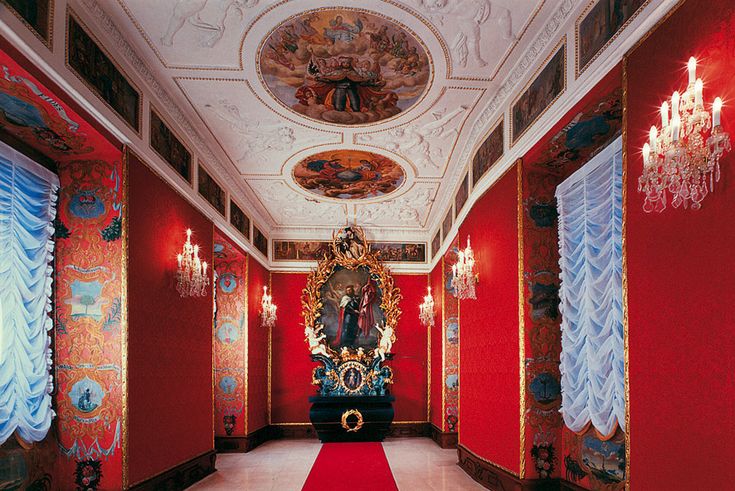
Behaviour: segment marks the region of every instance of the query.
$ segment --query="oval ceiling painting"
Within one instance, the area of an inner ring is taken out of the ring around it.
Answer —
[[[403,168],[398,164],[389,158],[370,152],[355,150],[334,150],[318,153],[302,160],[293,168],[293,176],[296,183],[303,188],[312,193],[329,198],[344,199],[363,199],[380,197],[396,190],[402,185],[406,178]]]
[[[343,125],[369,124],[390,118],[406,110],[420,100],[430,80],[430,62],[423,44],[406,28],[377,14],[345,8],[329,8],[307,12],[289,19],[277,27],[261,44],[259,55],[260,73],[266,86],[277,100],[294,111],[317,121]]]

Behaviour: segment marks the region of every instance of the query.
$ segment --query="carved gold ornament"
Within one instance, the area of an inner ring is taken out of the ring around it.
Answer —
[[[343,413],[341,419],[341,426],[348,432],[356,432],[360,430],[364,424],[363,417],[359,410],[355,409],[351,409]],[[354,426],[351,427],[347,421],[350,416],[356,416],[357,420]]]
[[[395,342],[395,330],[402,311],[397,307],[402,298],[399,289],[395,287],[393,277],[380,260],[377,252],[371,250],[363,232],[359,227],[350,226],[333,235],[330,247],[316,268],[309,275],[302,296],[302,313],[305,327],[318,330],[323,303],[321,299],[321,287],[328,281],[338,266],[353,271],[361,267],[368,269],[371,276],[381,290],[382,299],[380,307],[385,318],[385,325],[394,329],[390,341]],[[372,359],[377,355],[374,347],[362,353],[358,353],[353,349],[343,348],[339,353],[330,347],[325,337],[321,342],[332,359],[339,362],[360,359]],[[346,234],[350,234],[351,239],[345,240]]]

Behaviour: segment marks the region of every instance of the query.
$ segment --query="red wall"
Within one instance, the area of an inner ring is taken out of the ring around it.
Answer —
[[[462,301],[460,336],[460,444],[479,456],[518,473],[520,449],[520,393],[519,384],[518,281],[517,170],[514,166],[477,202],[461,226],[459,236],[464,244],[465,236],[470,235],[480,281],[477,287],[477,300]]]
[[[129,476],[131,484],[154,476],[213,448],[212,339],[212,307],[211,284],[205,297],[181,299],[175,288],[176,256],[185,241],[185,229],[192,228],[194,242],[200,244],[202,258],[212,258],[213,225],[143,164],[135,158],[131,158],[129,173],[128,340],[128,450]]]
[[[270,348],[268,342],[268,329],[261,326],[260,312],[264,285],[269,286],[269,271],[256,260],[249,256],[248,261],[248,357],[248,391],[246,403],[247,404],[248,420],[246,430],[249,434],[269,424],[268,415],[268,353]],[[281,307],[282,303],[277,293],[272,297],[277,306]]]
[[[430,421],[437,429],[443,429],[444,420],[443,415],[442,393],[443,381],[443,356],[442,352],[443,330],[442,324],[443,314],[443,308],[442,295],[444,290],[443,285],[443,262],[440,260],[432,271],[430,277],[430,282],[432,286],[432,293],[435,303],[435,325],[431,331],[431,373],[430,404],[431,408],[430,415]]]
[[[668,208],[662,213],[645,214],[642,210],[643,198],[636,188],[642,165],[640,151],[651,125],[658,122],[657,110],[663,99],[686,85],[686,63],[691,54],[699,59],[698,75],[703,78],[706,108],[719,94],[725,102],[722,121],[726,131],[735,132],[735,86],[731,78],[735,70],[735,6],[731,0],[700,2],[689,0],[630,55],[627,68],[628,98],[627,127],[627,242],[630,387],[631,488],[681,490],[731,488],[730,462],[735,440],[735,378],[735,342],[731,304],[735,303],[733,284],[735,229],[733,214],[735,207],[735,156],[730,152],[722,162],[723,177],[698,211]]]
[[[301,315],[301,292],[306,285],[307,273],[272,273],[273,300],[278,307],[278,319],[274,328],[272,340],[272,423],[309,423],[309,396],[316,394],[316,387],[311,384],[312,369],[317,365],[310,360],[304,334],[303,319]],[[426,275],[392,275],[404,298],[399,305],[403,312],[396,331],[397,340],[394,346],[395,358],[389,365],[393,368],[395,384],[390,389],[396,397],[394,421],[426,421],[427,404],[426,371],[427,347],[426,330],[418,322],[418,307],[425,294],[427,282]]]

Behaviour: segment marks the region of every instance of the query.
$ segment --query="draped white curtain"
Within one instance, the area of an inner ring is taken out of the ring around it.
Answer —
[[[559,237],[561,276],[562,347],[561,360],[562,413],[566,426],[575,432],[583,431],[589,422],[603,435],[611,435],[618,424],[625,431],[625,385],[623,309],[622,302],[622,139],[618,138],[557,188],[556,195],[559,213]]]
[[[49,331],[52,327],[51,302],[54,217],[56,210],[56,193],[59,183],[54,174],[0,142],[0,445],[16,432],[26,442],[41,441],[47,433],[54,415],[51,405],[52,378],[50,374],[51,358]]]

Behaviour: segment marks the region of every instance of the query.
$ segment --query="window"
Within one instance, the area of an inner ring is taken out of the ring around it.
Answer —
[[[52,327],[51,306],[53,243],[53,221],[56,210],[56,193],[59,185],[58,178],[51,172],[0,142],[0,445],[15,433],[26,442],[40,441],[46,436],[54,414],[51,405],[52,378],[50,374],[51,360],[49,331]]]
[[[566,426],[577,433],[585,430],[590,422],[602,435],[613,435],[618,425],[625,431],[625,379],[622,292],[622,142],[619,138],[557,187],[556,195],[559,211],[559,237],[561,276],[562,348],[561,360],[562,412]]]

